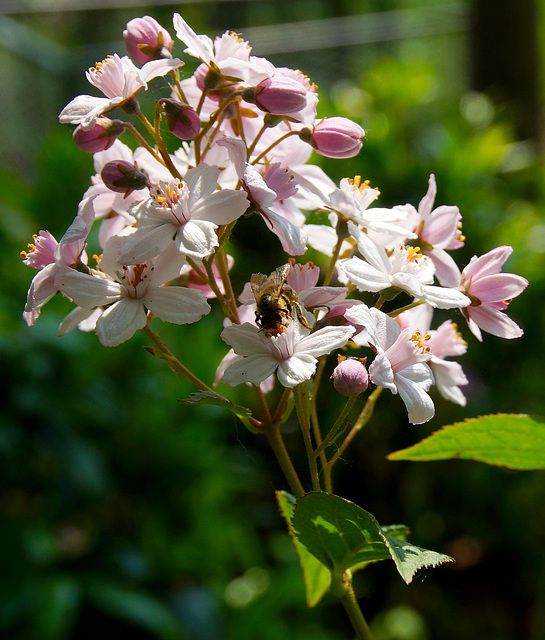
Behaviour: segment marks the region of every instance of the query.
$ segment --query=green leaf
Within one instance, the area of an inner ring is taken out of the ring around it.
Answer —
[[[193,393],[186,399],[179,399],[179,402],[187,404],[204,404],[218,406],[231,412],[238,417],[245,426],[253,433],[257,433],[258,431],[251,423],[249,419],[252,414],[249,408],[238,405],[236,405],[229,400],[213,392],[202,391]]]
[[[470,419],[444,427],[415,445],[389,454],[387,459],[396,460],[428,461],[458,458],[469,459],[519,470],[545,469],[545,419],[526,415],[497,414]]]
[[[421,569],[430,567],[434,567],[447,562],[454,562],[454,559],[449,556],[415,546],[390,536],[385,536],[384,538],[392,557],[401,576],[406,583],[409,584],[417,572]]]
[[[299,541],[293,529],[292,520],[295,510],[296,499],[290,494],[284,491],[277,491],[276,494],[277,501],[281,514],[285,519],[299,558],[303,574],[306,596],[307,606],[312,607],[317,605],[325,594],[329,590],[331,579],[331,572],[316,557],[309,553],[305,546]]]
[[[349,501],[334,495],[316,492],[306,495],[298,501],[292,522],[295,535],[301,544],[326,567],[332,572],[334,580],[348,570],[355,571],[364,567],[371,562],[388,559],[393,559],[400,574],[408,584],[419,569],[451,561],[450,557],[413,546],[403,540],[409,530],[403,525],[394,525],[390,527],[381,527],[373,515]]]

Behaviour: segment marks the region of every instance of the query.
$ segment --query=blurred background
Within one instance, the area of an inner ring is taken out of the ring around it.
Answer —
[[[320,86],[320,115],[343,115],[358,121],[368,132],[360,157],[342,162],[316,158],[334,180],[359,174],[381,190],[380,206],[420,202],[430,173],[436,173],[439,204],[457,204],[462,213],[467,246],[456,255],[460,265],[502,243],[515,247],[506,269],[529,278],[531,286],[510,306],[510,314],[526,331],[521,340],[503,341],[487,334],[480,345],[459,322],[470,348],[461,362],[470,379],[466,409],[437,399],[437,416],[427,425],[409,426],[400,399],[383,396],[374,419],[337,467],[337,492],[373,513],[382,524],[403,522],[412,529],[412,543],[455,556],[456,564],[425,573],[407,587],[390,563],[380,563],[357,575],[355,588],[378,640],[540,640],[545,638],[545,473],[515,472],[465,461],[412,464],[386,461],[386,453],[413,443],[444,424],[497,411],[545,415],[543,322],[545,265],[543,83],[545,1],[541,0],[318,0],[276,1],[0,0],[0,232],[3,249],[0,255],[0,361],[2,365],[0,527],[0,635],[4,638],[55,640],[129,637],[133,640],[339,640],[352,637],[344,612],[327,598],[314,610],[306,610],[299,564],[273,500],[273,489],[287,488],[264,442],[216,407],[186,407],[176,401],[194,391],[146,352],[142,335],[115,349],[102,348],[94,334],[71,333],[59,340],[56,328],[71,306],[59,296],[49,303],[33,330],[20,318],[33,271],[21,264],[19,253],[42,227],[60,237],[72,220],[93,171],[91,156],[75,150],[70,127],[58,125],[57,114],[75,95],[91,92],[83,71],[112,52],[124,53],[122,32],[128,20],[149,13],[172,33],[172,12],[179,11],[196,32],[214,36],[233,29],[278,66],[298,67]],[[164,326],[163,340],[207,382],[227,349],[219,337],[220,315],[216,311],[195,326]],[[286,260],[273,239],[251,224],[234,238],[235,281],[240,288],[252,271],[268,272]],[[305,465],[302,444],[293,424],[286,423],[286,439],[300,465]],[[331,424],[339,407],[331,393],[323,407],[323,422]],[[250,402],[242,388],[229,397]]]

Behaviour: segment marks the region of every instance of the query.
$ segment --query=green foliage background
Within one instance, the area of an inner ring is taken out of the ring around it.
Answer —
[[[274,501],[274,489],[287,488],[264,442],[216,407],[189,407],[175,401],[194,391],[146,353],[141,335],[113,350],[101,347],[93,334],[74,333],[57,339],[57,324],[71,306],[59,297],[50,302],[33,330],[20,318],[32,272],[20,263],[19,253],[39,229],[46,228],[59,238],[73,217],[92,170],[92,158],[75,150],[68,128],[57,125],[56,114],[75,95],[89,90],[82,71],[109,53],[123,50],[120,35],[128,19],[148,12],[170,29],[172,7],[0,15],[4,36],[0,56],[3,73],[0,181],[0,277],[0,359],[2,366],[0,529],[0,633],[7,638],[50,640],[100,638],[173,639],[331,640],[352,637],[343,613],[329,599],[307,611],[299,564]],[[339,466],[336,492],[373,513],[380,522],[403,522],[412,529],[412,543],[454,556],[458,564],[434,570],[406,587],[392,567],[380,563],[357,575],[356,589],[378,640],[542,639],[545,623],[544,472],[517,473],[468,461],[417,463],[386,461],[385,454],[412,444],[443,424],[496,411],[545,415],[542,385],[545,244],[543,158],[536,141],[517,140],[511,106],[468,90],[467,36],[455,33],[269,56],[275,64],[300,68],[320,85],[321,115],[344,115],[359,121],[369,133],[360,157],[347,162],[322,161],[334,180],[358,173],[382,190],[381,206],[418,202],[425,192],[430,171],[438,177],[438,204],[458,204],[464,217],[465,248],[457,256],[461,264],[501,243],[516,248],[506,267],[530,279],[529,289],[511,305],[510,314],[526,331],[521,341],[503,341],[489,336],[479,345],[459,322],[470,347],[462,363],[471,381],[466,409],[437,400],[437,417],[428,425],[409,427],[402,403],[383,394],[374,419]],[[423,6],[421,2],[325,2],[300,0],[296,3],[242,2],[191,4],[176,7],[198,33],[216,34],[245,27]],[[208,382],[227,348],[219,338],[220,315],[216,312],[194,326],[164,328],[164,341]],[[252,271],[270,271],[284,260],[272,237],[251,221],[234,237],[235,277],[239,289]],[[323,423],[332,423],[340,407],[332,391],[325,392]],[[286,439],[300,465],[305,465],[300,438],[288,422]],[[240,402],[247,400],[245,388],[229,396]]]

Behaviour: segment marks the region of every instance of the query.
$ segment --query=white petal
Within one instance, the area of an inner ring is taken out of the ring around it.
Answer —
[[[94,330],[98,319],[102,313],[102,309],[86,309],[79,307],[77,307],[67,315],[60,324],[58,332],[58,336],[62,336],[79,327],[81,330],[88,331]]]
[[[181,252],[191,257],[200,259],[211,254],[218,245],[218,239],[215,231],[216,227],[213,223],[202,220],[195,221],[191,220],[178,229],[175,239],[176,244]]]
[[[121,264],[137,264],[142,263],[158,255],[168,247],[179,228],[169,223],[154,226],[150,225],[141,227],[134,233],[126,239],[120,257]]]
[[[462,308],[466,307],[471,303],[470,299],[457,289],[440,287],[427,285],[422,285],[423,294],[420,298],[432,306],[442,309]]]
[[[197,202],[191,208],[191,220],[204,220],[212,222],[218,225],[226,224],[237,219],[247,210],[249,203],[245,192],[240,190],[225,189],[217,191]]]
[[[67,267],[60,269],[55,280],[56,286],[79,306],[86,308],[92,308],[102,306],[117,301],[123,294],[123,287],[118,283],[105,278],[83,273]]]
[[[430,397],[422,387],[407,380],[402,376],[398,374],[396,378],[397,389],[408,411],[408,416],[410,424],[421,424],[430,420],[434,416],[435,412],[434,404]]]
[[[207,64],[214,59],[214,50],[212,41],[207,35],[197,35],[189,26],[177,12],[173,17],[173,22],[177,37],[187,46],[185,53],[200,59]]]
[[[369,377],[375,385],[389,389],[393,394],[397,394],[397,388],[394,382],[394,374],[390,362],[382,350],[381,350],[375,358],[369,368]]]
[[[163,76],[173,69],[179,68],[185,64],[183,61],[177,58],[164,58],[162,59],[150,61],[144,64],[140,70],[140,78],[147,83],[152,79],[161,76]]]
[[[156,287],[150,288],[142,300],[146,307],[155,315],[165,322],[170,322],[176,324],[186,324],[195,322],[210,312],[210,307],[201,292],[197,290],[180,287],[171,286],[169,287]]]
[[[64,107],[59,116],[59,120],[61,124],[80,124],[85,117],[91,112],[105,108],[109,105],[110,100],[108,98],[96,97],[88,95],[80,95],[75,98],[68,104]]]
[[[279,362],[269,354],[255,354],[237,361],[230,365],[224,374],[223,381],[226,385],[233,386],[248,382],[255,384],[259,384],[269,377],[278,367]]]
[[[341,260],[338,264],[338,269],[347,276],[350,281],[361,291],[378,292],[392,286],[388,277],[383,271],[377,270],[374,266],[357,257],[353,257],[345,260]]]
[[[279,239],[285,252],[291,255],[302,255],[306,250],[307,239],[305,233],[299,228],[282,216],[274,212],[270,209],[266,209],[261,213],[267,225]]]
[[[305,354],[296,355],[280,363],[277,372],[277,376],[281,384],[285,387],[292,388],[312,378],[316,369],[317,359],[312,356],[305,353]]]
[[[232,347],[238,355],[248,356],[260,353],[268,353],[268,350],[258,327],[249,323],[245,323],[241,325],[234,325],[226,327],[221,334],[222,340]]]
[[[345,345],[355,332],[355,327],[339,327],[329,326],[321,329],[305,337],[295,345],[295,354],[302,357],[303,354],[312,356],[317,358]]]
[[[146,323],[146,313],[143,305],[140,300],[125,297],[106,309],[97,322],[96,333],[101,343],[105,346],[116,346],[129,339],[138,330],[144,327]]]

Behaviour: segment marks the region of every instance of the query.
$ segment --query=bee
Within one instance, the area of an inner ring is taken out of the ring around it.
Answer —
[[[297,292],[285,282],[292,266],[288,263],[274,270],[269,276],[259,273],[252,274],[250,283],[256,302],[256,323],[264,332],[267,337],[277,336],[282,333],[295,317],[305,327],[310,329],[298,299]]]

